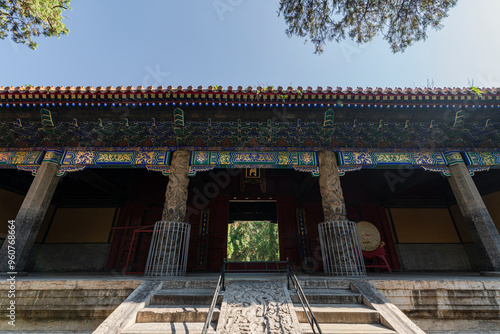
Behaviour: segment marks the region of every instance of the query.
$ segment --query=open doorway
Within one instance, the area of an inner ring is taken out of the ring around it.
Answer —
[[[227,236],[227,261],[247,262],[252,261],[280,261],[279,246],[279,240],[277,214],[276,205],[276,201],[259,201],[238,200],[229,202],[229,220]]]
[[[279,247],[278,224],[270,221],[236,221],[229,224],[228,228],[227,257],[227,261],[267,261],[279,261]]]

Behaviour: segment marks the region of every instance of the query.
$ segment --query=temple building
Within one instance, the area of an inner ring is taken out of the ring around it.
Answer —
[[[289,260],[297,271],[320,274],[327,270],[318,225],[325,221],[368,221],[378,229],[388,266],[393,271],[432,271],[491,272],[500,271],[500,93],[496,88],[448,89],[415,89],[287,88],[171,87],[0,87],[0,239],[7,239],[9,221],[15,220],[17,257],[15,272],[84,271],[115,271],[129,273],[143,273],[146,269],[154,224],[159,221],[186,223],[187,236],[179,258],[184,268],[179,272],[217,272],[227,256],[228,225],[236,221],[268,221],[278,226],[280,260]],[[2,271],[7,273],[7,242],[0,251]]]

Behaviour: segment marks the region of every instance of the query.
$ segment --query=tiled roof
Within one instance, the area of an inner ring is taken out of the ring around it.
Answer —
[[[115,88],[111,86],[107,87],[59,86],[35,86],[8,87],[0,86],[0,107],[27,107],[56,105],[100,107],[102,102],[105,108],[110,101],[111,106],[132,103],[141,106],[143,102],[147,105],[159,106],[178,103],[182,105],[208,104],[223,106],[258,106],[277,105],[312,106],[329,107],[333,105],[362,106],[375,106],[400,107],[412,105],[417,106],[434,106],[463,105],[467,108],[469,101],[474,106],[483,106],[495,105],[500,108],[500,88],[411,88],[356,88],[326,87],[308,88],[276,87],[249,87],[245,89],[241,86],[224,88],[220,86],[210,86],[206,88],[189,86],[185,89],[181,86],[174,88],[170,86],[166,87],[120,86]]]
[[[260,86],[256,88],[250,86],[246,88],[239,86],[235,88],[231,86],[224,88],[221,86],[209,86],[206,88],[199,86],[195,89],[192,85],[185,88],[179,85],[176,89],[171,85],[167,87],[160,86],[156,87],[150,86],[146,87],[140,86],[115,87],[111,86],[105,87],[101,86],[97,87],[89,86],[85,87],[81,86],[35,86],[12,86],[8,87],[0,86],[0,93],[43,94],[61,93],[68,94],[85,94],[110,93],[114,94],[127,93],[224,93],[270,94],[297,93],[299,91],[304,94],[325,94],[329,93],[334,94],[435,94],[475,94],[472,88],[451,88],[447,87],[439,88],[386,88],[384,89],[379,87],[375,88],[368,87],[364,89],[360,87],[354,89],[351,87],[344,88],[340,87],[335,88],[329,87],[323,88],[318,86],[315,90],[311,87],[304,88],[300,86],[296,88],[290,87],[285,88],[278,86],[277,88],[271,87],[264,88]],[[500,90],[500,88],[480,88],[480,90],[487,94],[498,94]]]
[[[402,89],[398,88],[315,88],[256,88],[188,87],[110,87],[2,87],[0,89],[0,147],[65,147],[94,146],[116,147],[127,146],[243,148],[253,147],[270,148],[317,148],[330,147],[403,148],[439,147],[498,148],[500,144],[500,88],[484,88],[480,90],[469,88]],[[282,108],[277,110],[268,106]]]

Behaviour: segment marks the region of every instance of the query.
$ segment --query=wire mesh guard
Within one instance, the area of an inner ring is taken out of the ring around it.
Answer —
[[[153,234],[148,256],[145,272],[145,276],[155,277],[178,276],[186,276],[186,271],[190,231],[191,227],[189,223],[160,221],[155,223]]]
[[[331,221],[318,224],[319,235],[325,273],[332,276],[366,276],[366,270],[363,259],[362,252],[360,245],[355,222],[347,221]]]

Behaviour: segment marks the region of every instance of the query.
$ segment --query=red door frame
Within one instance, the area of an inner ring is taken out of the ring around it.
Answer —
[[[137,242],[134,243],[135,235],[135,230],[151,227],[155,222],[161,220],[162,207],[150,207],[143,204],[139,204],[127,203],[120,211],[117,227],[113,228],[114,232],[112,244],[107,264],[107,269],[115,269],[128,272],[131,270],[127,266],[127,261],[130,266],[140,265],[141,266],[145,265],[149,248],[150,238],[145,239],[141,243]],[[140,258],[136,259],[139,251],[141,253]],[[131,258],[132,254],[135,258]],[[141,270],[133,270],[139,272]],[[131,264],[130,259],[133,259]]]

